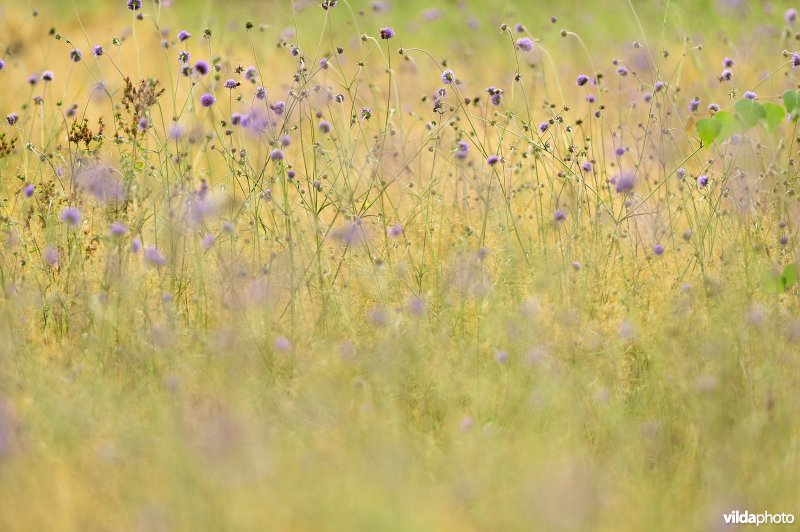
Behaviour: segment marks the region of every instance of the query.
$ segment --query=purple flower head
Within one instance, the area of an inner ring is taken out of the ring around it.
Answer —
[[[387,233],[389,237],[393,238],[397,238],[402,235],[404,231],[403,226],[399,224],[394,224],[396,225],[391,226],[387,229]]]
[[[487,92],[490,96],[490,100],[494,106],[498,106],[502,101],[503,90],[493,86],[486,89]]]
[[[143,254],[145,261],[152,265],[157,266],[162,266],[166,264],[166,259],[160,251],[154,246],[149,246],[145,248]]]
[[[200,60],[195,63],[194,68],[195,71],[202,76],[206,75],[210,71],[210,66],[208,62],[204,60]]]
[[[683,181],[685,178],[686,174],[686,170],[683,168],[678,168],[676,171],[676,175],[679,180]]]
[[[444,83],[448,85],[454,83],[455,79],[455,75],[452,70],[447,69],[449,70],[446,70],[442,73],[441,78],[443,82]]]
[[[795,68],[799,66],[800,66],[800,55],[796,52],[792,54],[792,67]]]
[[[490,155],[487,159],[487,163],[491,166],[493,166],[497,164],[500,160],[499,156],[495,155]]]
[[[796,22],[797,16],[797,10],[794,8],[790,8],[785,12],[784,17],[787,23],[787,24],[792,25]]]
[[[59,218],[61,222],[73,227],[77,227],[80,223],[82,218],[80,212],[76,207],[72,206],[67,206],[62,209],[60,213]]]
[[[283,135],[280,140],[281,144],[282,147],[286,147],[290,145],[291,143],[291,137],[288,135]]]
[[[392,28],[388,27],[385,27],[379,30],[380,38],[384,40],[388,40],[394,37],[395,36],[395,32]]]
[[[566,220],[567,216],[566,212],[560,209],[556,209],[553,214],[553,218],[555,222],[562,222]]]
[[[715,103],[711,103],[710,105],[709,103],[708,109],[711,113],[715,113],[719,111],[720,109],[719,105]]]
[[[542,133],[546,132],[549,127],[549,122],[547,121],[540,123],[539,128],[540,132]]]
[[[507,351],[498,351],[495,355],[495,361],[498,363],[503,364],[509,361],[509,355]]]
[[[654,85],[654,93],[664,91],[666,88],[666,84],[662,81],[657,81]]]
[[[264,100],[266,97],[266,91],[264,87],[258,87],[256,90],[255,94],[256,98],[260,100]]]
[[[696,112],[698,109],[701,102],[700,98],[694,97],[690,102],[688,108],[690,112]]]
[[[142,132],[147,130],[148,126],[149,128],[149,123],[147,119],[143,117],[139,119],[137,126],[138,126],[138,130]]]
[[[590,94],[588,96],[587,94],[586,101],[590,104],[595,102],[596,101],[596,97],[594,95]]]
[[[732,70],[728,69],[724,69],[721,73],[719,79],[719,81],[729,81],[732,79],[733,75]]]
[[[281,116],[284,114],[285,110],[285,103],[282,101],[278,101],[271,104],[270,103],[270,108],[277,116]]]
[[[699,186],[700,188],[704,188],[708,185],[709,179],[710,178],[706,175],[702,175],[697,178],[698,187]]]
[[[732,68],[734,65],[734,61],[732,58],[728,57],[726,57],[723,61],[723,67],[726,68]]]
[[[168,132],[168,136],[170,140],[178,140],[183,136],[185,132],[185,128],[179,123],[175,122],[170,127]]]
[[[237,87],[239,83],[233,79],[228,79],[225,83],[225,88],[229,89],[233,89]]]
[[[134,11],[140,10],[142,6],[142,0],[127,0],[127,6],[129,10]]]
[[[128,227],[124,223],[120,222],[114,222],[110,227],[110,234],[114,237],[118,238],[128,233]]]
[[[583,74],[582,74],[577,77],[577,78],[576,82],[578,86],[583,86],[587,84],[590,80],[591,79],[587,76]]]
[[[110,168],[101,166],[95,166],[80,170],[76,177],[76,182],[79,187],[87,191],[100,202],[115,202],[123,200],[125,196],[125,192],[122,184]]]
[[[47,70],[42,73],[41,78],[43,81],[48,82],[52,82],[54,79],[54,75],[52,71]]]
[[[209,249],[214,246],[215,240],[215,236],[209,233],[204,236],[202,240],[202,244],[205,249]]]
[[[514,27],[514,30],[518,33],[523,33],[525,32],[525,28],[523,24],[521,23],[516,23]]]
[[[231,124],[235,126],[240,125],[242,120],[242,115],[239,113],[233,113],[231,117]]]
[[[180,63],[187,64],[191,58],[191,54],[187,51],[183,50],[178,53],[178,60]]]
[[[9,126],[13,126],[17,123],[19,116],[15,113],[11,113],[6,117],[6,121]]]
[[[756,93],[752,91],[748,91],[743,94],[744,99],[745,98],[751,100],[755,100],[757,97]]]
[[[212,106],[216,102],[215,98],[212,94],[208,93],[204,93],[200,98],[200,102],[202,106],[207,108]]]
[[[664,251],[664,246],[661,244],[655,244],[652,248],[653,253],[658,256],[659,256],[663,255]]]
[[[331,124],[324,120],[319,123],[319,131],[324,134],[330,133],[331,129]]]
[[[34,185],[29,183],[28,185],[27,183],[23,189],[23,193],[26,198],[30,198],[33,194],[35,190],[35,189]]]
[[[581,165],[581,169],[586,172],[589,173],[593,171],[593,166],[591,162],[590,161],[586,161]]]
[[[139,252],[140,251],[142,246],[141,241],[137,238],[133,238],[131,242],[131,246],[130,249],[131,253],[135,254]]]
[[[523,51],[528,52],[532,51],[534,43],[529,37],[524,37],[517,40],[516,44],[519,49]]]
[[[610,181],[615,185],[615,192],[622,194],[626,194],[632,191],[635,185],[635,174],[630,171],[622,171]]]
[[[184,42],[189,39],[191,35],[188,31],[184,30],[180,30],[177,36],[179,42]]]
[[[255,83],[257,79],[258,75],[257,69],[255,67],[251,66],[246,69],[244,75],[245,79],[251,82],[251,83]]]
[[[44,250],[43,254],[43,258],[48,266],[53,267],[58,263],[59,259],[59,255],[57,249],[51,246],[47,246]]]
[[[39,76],[36,74],[32,74],[27,78],[27,82],[32,86],[35,86],[38,82]]]
[[[92,47],[92,52],[95,57],[99,57],[103,55],[104,53],[104,48],[100,45],[96,45]]]
[[[623,156],[625,154],[626,150],[624,147],[617,147],[615,150],[615,155],[619,157]]]
[[[652,101],[653,95],[653,94],[648,92],[643,95],[643,99],[646,103],[650,103]]]
[[[458,141],[457,146],[455,153],[455,158],[462,160],[467,158],[468,154],[469,146],[468,142],[464,140]]]
[[[83,56],[81,51],[77,49],[74,49],[70,51],[70,59],[71,61],[76,63],[81,61]]]
[[[629,72],[626,66],[622,65],[618,67],[616,71],[618,75],[623,76],[627,76]]]
[[[274,346],[276,350],[283,352],[290,352],[292,349],[292,344],[290,340],[284,336],[278,336],[274,341]]]
[[[0,71],[1,71],[5,68],[6,64],[6,62],[2,59],[0,59]]]
[[[271,160],[275,161],[279,161],[284,159],[285,157],[284,152],[279,149],[275,148],[277,149],[272,150],[269,156]]]

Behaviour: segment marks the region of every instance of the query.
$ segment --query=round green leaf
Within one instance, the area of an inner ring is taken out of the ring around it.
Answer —
[[[720,121],[713,117],[711,118],[702,119],[697,122],[696,127],[699,136],[704,146],[709,146],[718,136],[723,127]]]
[[[746,99],[740,99],[734,106],[734,110],[737,116],[748,129],[758,124],[758,122],[766,117],[766,113],[762,105],[754,100]]]

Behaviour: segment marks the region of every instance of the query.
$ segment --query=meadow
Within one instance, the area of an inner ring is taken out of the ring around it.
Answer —
[[[0,530],[202,530],[527,531],[726,530],[724,515],[733,511],[800,515],[800,268],[798,264],[800,113],[800,23],[792,3],[737,0],[385,1],[43,0],[37,4],[2,2],[0,15]]]

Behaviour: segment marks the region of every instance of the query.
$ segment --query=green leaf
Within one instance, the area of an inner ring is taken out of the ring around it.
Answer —
[[[796,284],[800,281],[800,277],[798,277],[798,269],[796,264],[788,264],[784,269],[782,275],[781,273],[780,281],[784,291],[790,288]]]
[[[718,141],[722,141],[737,133],[744,131],[746,129],[743,123],[735,116],[731,112],[725,111],[721,111],[715,114],[715,119],[719,121],[722,127],[717,138]]]
[[[783,95],[783,99],[787,112],[794,115],[796,117],[798,112],[800,109],[800,90],[787,90]]]
[[[773,103],[764,103],[763,107],[765,111],[765,118],[767,129],[771,132],[775,132],[786,117],[786,113],[783,107]]]
[[[766,113],[762,105],[756,101],[744,98],[740,100],[733,106],[736,114],[744,124],[746,128],[750,128],[758,124],[758,122],[766,117]]]
[[[699,136],[704,146],[708,146],[714,142],[722,129],[722,124],[715,118],[705,118],[707,119],[702,119],[697,122],[696,127]]]

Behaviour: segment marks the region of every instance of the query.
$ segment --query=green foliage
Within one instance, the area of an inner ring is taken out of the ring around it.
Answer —
[[[771,270],[765,271],[762,276],[762,289],[769,294],[777,294],[785,292],[800,281],[800,273],[797,264],[791,263],[784,268],[783,272],[779,274]]]

